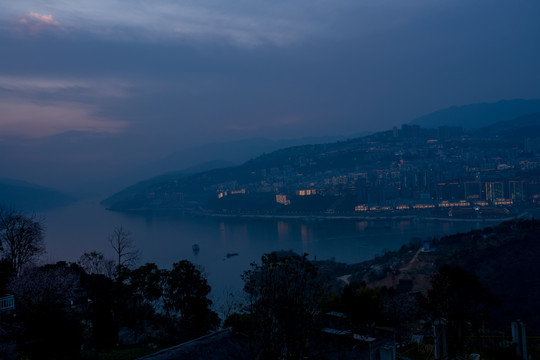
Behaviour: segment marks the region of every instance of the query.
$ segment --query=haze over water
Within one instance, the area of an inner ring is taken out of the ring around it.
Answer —
[[[214,297],[219,297],[226,291],[240,290],[242,285],[240,274],[249,268],[250,262],[259,261],[264,253],[282,249],[309,254],[310,259],[334,259],[339,262],[355,263],[370,259],[383,253],[384,249],[394,250],[407,243],[414,237],[426,238],[468,231],[473,228],[480,228],[487,225],[480,222],[417,222],[406,220],[388,221],[336,220],[306,221],[300,220],[198,217],[169,214],[125,214],[108,211],[96,202],[88,200],[75,203],[69,206],[41,213],[46,229],[46,241],[47,253],[44,257],[46,262],[75,261],[85,252],[98,250],[113,258],[113,253],[108,238],[114,227],[120,225],[131,232],[136,246],[141,254],[139,264],[150,262],[156,263],[161,268],[170,268],[174,262],[186,259],[205,268]],[[200,245],[200,253],[194,254],[191,246],[196,243]],[[239,255],[226,257],[234,252]]]

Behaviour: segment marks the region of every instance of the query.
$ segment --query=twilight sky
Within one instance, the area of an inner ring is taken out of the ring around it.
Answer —
[[[385,129],[447,106],[521,98],[540,98],[540,2],[536,0],[203,0],[195,1],[169,0],[3,0],[0,7],[0,175],[58,187],[105,179],[179,149],[205,143],[257,137],[276,139],[349,134]]]

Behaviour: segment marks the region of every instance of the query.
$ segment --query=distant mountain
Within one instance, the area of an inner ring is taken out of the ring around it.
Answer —
[[[350,159],[356,155],[348,151],[358,148],[358,142],[363,142],[362,137],[350,140],[334,142],[325,144],[313,144],[288,147],[261,155],[238,166],[215,169],[194,174],[189,174],[184,171],[172,172],[140,182],[106,199],[101,203],[113,210],[123,211],[153,209],[176,209],[184,207],[196,207],[207,198],[209,194],[215,194],[219,183],[226,183],[233,187],[242,184],[264,182],[266,169],[275,169],[281,173],[286,172],[297,173],[297,169],[302,168],[307,172],[308,158],[322,156],[321,161],[314,169],[309,168],[309,172],[322,168],[331,168],[350,165]],[[352,163],[356,164],[361,159],[359,155]],[[258,198],[254,205],[261,206]]]
[[[0,178],[0,205],[6,207],[11,207],[26,212],[39,211],[66,205],[76,200],[73,196],[67,194],[54,189],[48,188],[14,179]]]
[[[507,140],[518,142],[522,142],[527,138],[536,138],[540,137],[540,112],[526,115],[507,121],[502,121],[480,129],[478,131],[484,134],[499,135],[497,136],[503,137]]]
[[[513,100],[503,100],[493,103],[484,103],[461,106],[455,106],[437,111],[420,117],[412,121],[411,124],[418,125],[428,128],[436,128],[440,126],[461,126],[466,129],[472,129],[485,127],[503,121],[509,121],[518,117],[539,112],[540,112],[540,99],[522,100],[524,99],[517,99]]]
[[[133,174],[142,175],[144,179],[159,174],[185,169],[192,168],[201,164],[208,164],[214,161],[224,161],[237,164],[237,165],[266,153],[280,149],[295,146],[311,144],[332,142],[345,139],[346,137],[328,136],[326,137],[309,137],[279,140],[273,140],[265,138],[252,138],[227,142],[216,142],[193,147],[186,148],[173,153],[159,160],[144,165],[134,171]],[[360,134],[358,136],[368,135],[366,134]]]
[[[103,194],[116,192],[135,182],[145,183],[149,180],[173,173],[184,173],[188,174],[237,165],[266,153],[283,148],[300,145],[309,144],[331,142],[345,139],[345,137],[335,137],[308,137],[295,139],[277,140],[272,140],[265,138],[255,138],[226,142],[217,142],[186,148],[170,154],[158,160],[144,164],[111,179],[89,185],[86,189],[93,189],[94,194]]]
[[[516,152],[516,147],[524,149],[524,142],[509,138],[510,130],[500,134],[477,132],[477,136],[448,137],[437,129],[405,126],[401,129],[381,132],[364,137],[324,144],[304,145],[285,148],[261,155],[238,166],[218,168],[189,175],[185,172],[173,172],[138,183],[104,200],[103,204],[113,211],[139,211],[156,210],[202,212],[217,212],[231,214],[266,214],[275,213],[300,214],[354,214],[358,204],[383,204],[390,209],[398,202],[407,202],[405,209],[414,209],[410,202],[420,200],[419,192],[435,196],[440,200],[450,201],[464,194],[458,189],[459,195],[450,195],[451,190],[441,190],[439,183],[456,179],[471,179],[471,174],[466,170],[474,165],[479,167],[495,158],[514,164],[525,155],[531,161],[529,154],[522,151]],[[511,173],[497,174],[512,179],[529,176],[517,169]],[[525,124],[534,123],[534,117],[528,117],[513,124]],[[434,212],[447,216],[449,211],[443,206],[436,208]],[[481,216],[499,216],[496,211],[488,212]],[[463,217],[475,215],[462,212]],[[492,163],[488,169],[497,169]],[[463,149],[455,152],[458,145]]]
[[[209,171],[215,169],[225,168],[235,166],[234,163],[223,161],[212,161],[193,167],[185,169],[181,171],[175,171],[164,174],[141,181],[109,197],[102,202],[104,205],[109,206],[123,200],[124,199],[133,197],[142,192],[158,184],[163,183],[172,182],[178,179],[181,179],[187,176],[206,171]]]
[[[508,121],[502,121],[489,126],[492,128],[498,130],[504,130],[516,127],[536,127],[540,126],[540,112],[535,112],[537,113],[533,113],[517,117]]]

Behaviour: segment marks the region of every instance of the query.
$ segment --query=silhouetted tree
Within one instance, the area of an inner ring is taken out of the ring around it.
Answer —
[[[16,336],[18,351],[22,358],[41,360],[42,359],[74,359],[78,357],[83,339],[83,329],[80,317],[77,313],[71,310],[72,301],[76,299],[80,289],[79,276],[79,268],[74,268],[63,261],[53,265],[24,269],[19,276],[13,279],[9,286],[11,292],[15,295],[18,305],[18,311]]]
[[[120,225],[115,227],[113,231],[109,236],[109,241],[114,251],[115,251],[117,267],[117,275],[121,272],[123,268],[129,268],[133,266],[136,262],[139,254],[137,249],[135,248],[132,236],[130,232],[123,228],[124,227]]]
[[[79,283],[79,274],[69,267],[66,263],[61,262],[55,265],[48,265],[40,267],[28,268],[21,272],[19,276],[13,279],[8,286],[11,293],[15,295],[18,301],[28,306],[30,306],[41,303],[58,303],[68,305],[75,297],[77,292],[80,288]]]
[[[84,274],[81,278],[81,284],[90,300],[88,304],[88,310],[86,314],[86,319],[91,323],[90,342],[90,347],[99,349],[106,348],[111,348],[118,343],[118,336],[119,324],[115,316],[115,309],[121,306],[117,305],[117,299],[122,296],[118,284],[113,279],[100,274]]]
[[[250,332],[252,336],[253,356],[258,358],[271,359],[285,358],[290,359],[301,359],[307,352],[307,341],[314,328],[314,319],[317,307],[317,294],[320,287],[316,281],[317,269],[307,258],[307,254],[300,256],[291,252],[272,252],[263,256],[261,265],[253,263],[250,269],[243,274],[245,285],[244,289],[249,296],[249,309],[252,328]]]
[[[179,316],[181,324],[184,330],[190,337],[199,336],[219,325],[219,319],[216,313],[210,309],[212,302],[208,297],[211,290],[204,275],[199,268],[187,260],[183,260],[173,264],[172,270],[166,273],[166,279],[163,299],[165,309],[169,312],[173,312]]]
[[[94,250],[90,252],[85,252],[78,260],[77,264],[83,268],[87,274],[99,274],[111,277],[113,273],[114,267],[114,261],[106,258],[103,253]]]
[[[163,295],[163,290],[165,278],[168,272],[159,269],[155,263],[148,263],[129,272],[129,284],[130,290],[137,302],[141,303],[145,302],[152,303],[161,299]]]
[[[18,351],[22,359],[37,360],[69,360],[79,358],[80,351],[83,340],[83,327],[79,318],[76,313],[66,311],[63,305],[56,303],[48,303],[44,302],[35,305],[21,314],[19,320],[21,324],[18,335]]]
[[[476,277],[462,268],[450,265],[444,265],[432,276],[431,283],[432,288],[428,292],[428,305],[430,314],[433,319],[442,318],[447,321],[447,335],[448,351],[450,355],[454,355],[464,353],[468,346],[467,340],[471,332],[480,328],[483,319],[486,319],[489,308],[495,301],[493,296],[487,288],[480,283]]]
[[[381,292],[381,288],[370,289],[365,283],[358,283],[352,282],[344,288],[343,294],[341,298],[341,311],[349,315],[351,318],[353,325],[368,326],[372,325],[377,322],[380,322],[383,318],[383,308]]]
[[[29,263],[45,252],[44,245],[43,225],[33,216],[28,216],[13,210],[7,210],[0,207],[0,244],[2,248],[2,255],[4,259],[8,260],[15,274],[19,275],[23,266]]]

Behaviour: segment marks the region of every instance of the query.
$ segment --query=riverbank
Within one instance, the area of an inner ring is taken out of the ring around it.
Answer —
[[[267,214],[224,214],[208,212],[194,211],[189,214],[201,216],[250,219],[264,219],[277,220],[281,219],[288,220],[319,221],[332,220],[349,220],[372,221],[392,221],[405,220],[421,222],[472,222],[470,223],[486,222],[495,223],[523,218],[529,218],[533,215],[526,211],[514,216],[498,218],[491,218],[481,217],[473,219],[469,218],[445,217],[428,217],[412,215],[390,216],[369,216],[347,215],[289,215]]]
[[[382,214],[372,215],[362,215],[354,214],[346,215],[342,214],[338,215],[334,214],[288,214],[266,213],[254,213],[250,214],[242,213],[220,213],[200,208],[194,209],[165,208],[159,209],[145,208],[125,210],[106,208],[106,210],[119,213],[132,214],[180,214],[190,216],[195,216],[221,218],[256,219],[282,220],[320,221],[347,220],[370,221],[396,221],[435,222],[496,223],[518,219],[534,217],[534,211],[530,209],[523,209],[520,213],[510,216],[499,216],[495,215],[489,216],[481,215],[474,218],[469,217],[451,216],[435,216],[411,214],[397,215]],[[518,208],[513,210],[517,212]]]

